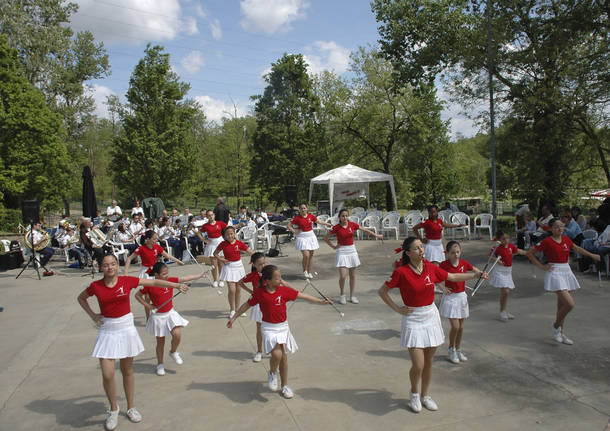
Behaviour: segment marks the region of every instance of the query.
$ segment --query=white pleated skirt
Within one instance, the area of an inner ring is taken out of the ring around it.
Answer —
[[[246,275],[242,260],[233,261],[223,265],[221,273],[219,278],[224,281],[231,282],[236,282],[241,280]]]
[[[290,331],[290,329],[287,321],[275,324],[263,321],[261,327],[263,346],[263,350],[265,354],[269,354],[274,347],[278,344],[284,344],[284,350],[288,353],[293,353],[298,350],[298,346]]]
[[[223,240],[222,235],[221,237],[209,239],[209,241],[206,245],[204,249],[204,256],[207,257],[213,257],[213,254],[217,247]]]
[[[151,268],[145,267],[141,267],[138,278],[143,279],[151,279],[155,277],[146,273]]]
[[[499,288],[505,288],[514,289],[515,287],[514,282],[512,276],[512,266],[508,267],[497,264],[490,275],[489,284],[494,287]]]
[[[296,236],[295,245],[296,250],[300,251],[307,250],[317,250],[319,247],[319,245],[316,237],[313,231],[301,232]]]
[[[469,317],[469,307],[466,292],[458,292],[460,293],[443,294],[440,304],[440,315],[443,317],[453,319],[463,319]]]
[[[438,240],[429,239],[427,243],[424,246],[425,258],[431,262],[442,262],[446,259],[445,256],[443,247],[442,240],[438,239]]]
[[[119,359],[133,357],[144,351],[144,347],[134,324],[134,320],[132,312],[117,318],[103,318],[103,323],[98,330],[98,333],[92,356],[97,358],[114,359]]]
[[[444,343],[444,335],[438,310],[434,303],[421,307],[415,307],[413,312],[407,315],[402,317],[401,338],[401,346],[408,348],[419,348],[436,347]]]
[[[339,246],[336,251],[336,260],[335,258],[336,267],[341,267],[352,268],[360,266],[360,262],[358,254],[355,245],[349,245],[345,246]]]
[[[544,289],[547,291],[558,291],[565,290],[572,291],[581,288],[568,263],[550,263],[553,267],[551,270],[546,272],[544,282]]]
[[[258,323],[262,323],[262,313],[260,309],[260,306],[261,305],[257,304],[251,308],[250,313],[250,320]]]
[[[183,327],[188,325],[189,321],[185,319],[177,312],[172,308],[170,311],[162,313],[155,313],[151,314],[146,324],[146,330],[148,333],[157,337],[164,337],[170,335],[174,327]]]

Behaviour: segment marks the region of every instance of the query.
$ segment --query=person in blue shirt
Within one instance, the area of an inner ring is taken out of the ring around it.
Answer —
[[[572,218],[571,207],[562,207],[561,212],[561,220],[564,224],[564,235],[568,236],[576,245],[580,246],[583,240],[583,236],[582,231],[580,227],[576,221]]]

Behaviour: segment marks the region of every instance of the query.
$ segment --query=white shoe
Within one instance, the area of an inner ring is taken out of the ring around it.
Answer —
[[[108,416],[105,422],[105,426],[106,430],[110,431],[114,430],[117,426],[118,424],[118,420],[119,410],[118,407],[116,411],[108,410]]]
[[[260,362],[262,359],[262,352],[258,352],[254,355],[253,360],[253,362]]]
[[[183,361],[179,353],[179,352],[175,351],[177,352],[171,353],[168,355],[174,360],[177,365],[182,365],[183,363]]]
[[[131,422],[132,422],[136,423],[141,422],[142,418],[141,414],[134,408],[128,409],[126,413]]]
[[[309,273],[306,270],[303,274],[304,278],[307,279],[311,278]]]
[[[561,335],[562,339],[562,343],[568,345],[573,345],[573,341],[566,336],[562,333]]]
[[[247,317],[247,314],[246,313],[242,313],[241,316],[242,317]]]
[[[340,295],[339,303],[343,305],[347,304],[346,303],[346,295]]]
[[[156,374],[159,376],[164,376],[165,374],[164,365],[162,364],[158,364],[156,368]]]
[[[354,296],[353,295],[350,299],[350,302],[354,304],[358,304],[359,302],[358,298]]]
[[[508,315],[506,311],[501,311],[499,317],[501,321],[505,322],[509,320],[509,319]]]
[[[460,350],[457,350],[457,356],[460,362],[464,362],[468,361],[468,359],[466,355]]]
[[[510,313],[506,311],[506,314],[508,318],[509,319],[511,320],[515,318],[515,316]]]
[[[417,393],[410,393],[410,399],[407,403],[408,407],[414,412],[417,413],[421,412],[422,406],[420,399],[420,395]]]
[[[293,398],[294,395],[291,389],[287,386],[283,386],[281,392],[282,396],[285,398],[289,399]]]
[[[552,336],[555,341],[559,343],[563,343],[563,339],[561,329],[561,327],[556,328],[553,326],[552,325],[553,335],[554,336]]]
[[[214,281],[213,283],[213,287],[216,288],[220,287],[219,286],[219,282],[218,281]]]
[[[220,280],[218,283],[219,288],[220,287],[224,287],[224,281]]]
[[[421,400],[421,404],[427,409],[433,411],[434,411],[438,410],[438,406],[430,396],[423,396]]]
[[[448,360],[454,364],[458,364],[460,361],[455,348],[451,347],[450,347],[448,351]]]
[[[235,310],[231,310],[229,315],[229,319],[233,318],[236,313]]]
[[[277,391],[279,388],[277,374],[272,372],[268,372],[268,385],[271,391]]]

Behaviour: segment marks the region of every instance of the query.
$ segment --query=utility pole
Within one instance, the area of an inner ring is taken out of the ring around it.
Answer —
[[[492,10],[492,0],[487,0],[486,10],[487,18],[487,40],[488,64],[489,86],[490,121],[491,158],[492,205],[491,213],[493,217],[492,226],[494,233],[496,232],[497,224],[496,179],[495,139],[495,119],[494,102],[493,79],[493,68],[492,45],[492,40],[491,36],[492,24],[491,14]]]

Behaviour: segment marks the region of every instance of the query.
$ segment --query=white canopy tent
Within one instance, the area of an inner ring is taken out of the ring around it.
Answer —
[[[311,201],[314,184],[328,184],[329,189],[330,215],[333,215],[333,201],[342,201],[362,197],[366,197],[368,202],[370,202],[369,191],[369,184],[373,182],[389,182],[393,198],[394,206],[397,209],[397,204],[393,176],[388,174],[367,170],[354,165],[349,164],[328,171],[310,180],[309,201]]]

